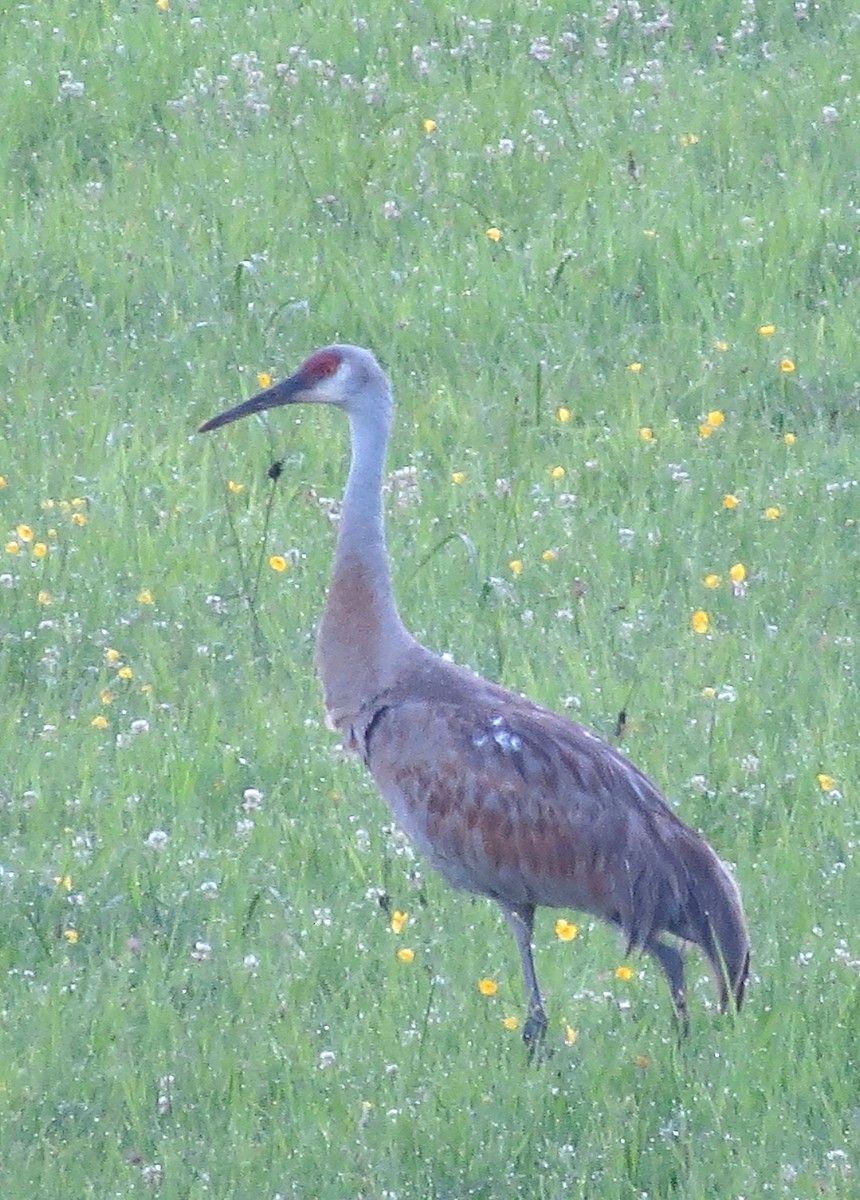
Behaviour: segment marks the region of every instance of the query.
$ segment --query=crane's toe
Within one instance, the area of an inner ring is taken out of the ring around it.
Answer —
[[[522,1037],[528,1051],[530,1061],[534,1060],[536,1056],[540,1056],[543,1051],[548,1026],[548,1022],[543,1009],[536,1010],[532,1009],[525,1022]]]

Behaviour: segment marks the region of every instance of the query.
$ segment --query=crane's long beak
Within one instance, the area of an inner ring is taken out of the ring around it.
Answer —
[[[296,402],[307,390],[307,380],[299,372],[262,391],[232,408],[203,423],[197,432],[208,432],[246,416],[288,403]]]

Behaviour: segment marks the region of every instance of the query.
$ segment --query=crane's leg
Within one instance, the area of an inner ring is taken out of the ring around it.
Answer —
[[[660,941],[655,937],[651,937],[643,944],[643,949],[657,959],[669,983],[682,1038],[689,1034],[689,1020],[686,999],[683,957],[676,947]]]
[[[514,936],[520,954],[525,984],[528,996],[528,1016],[525,1023],[522,1035],[531,1055],[539,1048],[545,1036],[548,1024],[541,997],[534,966],[532,948],[532,938],[535,908],[531,905],[509,905],[499,902],[503,914]]]

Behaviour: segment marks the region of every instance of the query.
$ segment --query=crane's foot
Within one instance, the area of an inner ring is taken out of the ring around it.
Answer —
[[[547,1055],[546,1036],[548,1025],[546,1016],[542,1009],[530,1013],[524,1025],[522,1037],[527,1049],[529,1062],[539,1061]]]
[[[682,989],[673,995],[677,1034],[679,1043],[683,1043],[688,1038],[690,1031],[690,1025],[685,993]]]

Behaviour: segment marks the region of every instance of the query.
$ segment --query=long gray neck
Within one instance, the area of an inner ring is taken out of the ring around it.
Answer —
[[[334,567],[318,638],[317,661],[330,717],[335,725],[344,726],[369,702],[395,682],[401,657],[414,642],[401,621],[394,598],[385,539],[382,494],[383,475],[392,414],[390,403],[350,414],[352,456],[340,520]]]
[[[372,558],[380,576],[380,583],[387,583],[391,593],[388,563],[385,541],[382,496],[385,462],[392,420],[391,413],[381,409],[350,416],[351,462],[344,494],[337,543],[335,570],[342,559],[354,557]]]

